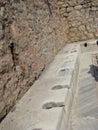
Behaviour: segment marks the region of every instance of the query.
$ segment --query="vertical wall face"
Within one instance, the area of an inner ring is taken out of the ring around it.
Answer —
[[[67,21],[69,26],[69,29],[68,38],[70,42],[85,40],[94,38],[98,38],[98,29],[97,31],[98,25],[98,0],[62,0],[64,1],[59,1],[58,4],[59,9],[60,13],[60,14],[64,19],[65,17],[65,21]]]
[[[3,117],[9,112],[12,107],[16,102],[16,100],[22,96],[32,85],[34,82],[39,76],[48,63],[52,60],[58,51],[64,46],[67,41],[67,21],[63,22],[63,18],[62,20],[57,13],[55,1],[51,1],[51,5],[48,5],[47,1],[41,0],[24,0],[26,1],[18,0],[1,0],[0,3],[0,119],[2,120]]]

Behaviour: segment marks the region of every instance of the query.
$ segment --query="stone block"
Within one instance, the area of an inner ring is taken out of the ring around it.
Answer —
[[[93,16],[93,18],[96,14],[97,13],[93,10],[89,12],[90,16]]]
[[[0,13],[1,17],[3,17],[5,9],[4,7],[1,7]]]
[[[68,17],[68,13],[63,13],[63,17]]]
[[[79,26],[79,31],[85,31],[85,27],[86,26],[83,25]]]
[[[96,7],[92,7],[92,11],[96,11],[98,9]]]
[[[95,37],[98,38],[98,31],[96,34],[95,32]]]
[[[90,39],[94,38],[94,34],[93,33],[89,33],[88,36],[89,40]]]
[[[83,6],[79,5],[74,7],[76,10],[80,10],[82,7]]]
[[[98,11],[96,11],[96,17],[98,17]]]
[[[70,12],[74,10],[74,8],[72,7],[68,7],[67,10],[67,12]]]

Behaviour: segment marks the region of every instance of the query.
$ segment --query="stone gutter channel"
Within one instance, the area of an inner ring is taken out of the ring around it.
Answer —
[[[11,111],[7,116],[2,122],[0,125],[0,130],[67,130],[68,126],[69,119],[73,101],[74,99],[75,92],[77,88],[77,82],[79,70],[79,59],[81,51],[83,51],[81,48],[81,44],[85,42],[80,42],[82,43],[75,43],[66,45],[57,55],[54,60],[47,68],[42,75],[24,96],[15,107],[15,110]],[[85,52],[85,47],[84,50]]]

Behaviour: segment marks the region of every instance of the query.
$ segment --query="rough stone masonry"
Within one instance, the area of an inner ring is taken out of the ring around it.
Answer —
[[[1,0],[0,3],[0,122],[4,118],[6,114],[10,111],[15,104],[32,85],[34,82],[40,75],[45,68],[51,61],[60,49],[67,43],[85,40],[89,39],[98,38],[98,28],[97,30],[98,25],[97,20],[98,22],[98,0]]]
[[[98,0],[65,0],[61,1],[59,0],[58,4],[60,15],[67,21],[68,25],[68,39],[70,42],[86,40],[89,39],[98,38]]]

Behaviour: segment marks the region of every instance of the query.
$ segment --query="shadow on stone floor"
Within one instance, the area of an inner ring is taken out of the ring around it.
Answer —
[[[96,66],[92,64],[90,66],[90,70],[87,72],[90,73],[94,78],[98,83],[98,66]]]

